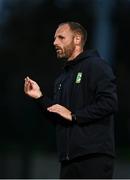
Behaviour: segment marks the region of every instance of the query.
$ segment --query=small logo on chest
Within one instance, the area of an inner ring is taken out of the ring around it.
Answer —
[[[78,84],[81,82],[82,78],[82,72],[78,72],[77,74],[75,83]]]

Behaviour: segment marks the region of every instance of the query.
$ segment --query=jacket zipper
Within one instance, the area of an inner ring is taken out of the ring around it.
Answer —
[[[65,159],[68,160],[70,159],[69,154],[69,128],[67,125],[66,131],[67,129],[66,136],[66,152]],[[61,96],[61,94],[62,85],[63,81],[67,78],[65,76],[59,84],[58,89],[58,90]]]
[[[66,138],[67,138],[66,141],[67,142],[66,145],[66,160],[69,160],[70,159],[69,154],[69,127],[67,127]]]
[[[61,88],[61,84],[60,82],[58,89],[60,92]]]

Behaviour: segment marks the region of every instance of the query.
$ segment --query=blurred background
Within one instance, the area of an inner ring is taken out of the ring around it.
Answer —
[[[87,48],[96,48],[105,59],[109,61],[117,77],[119,104],[119,111],[115,117],[115,124],[116,154],[114,178],[130,178],[130,69],[130,43],[130,0],[0,0],[0,115],[0,178],[58,178],[59,172],[59,164],[56,150],[55,129],[45,118],[41,111],[38,107],[34,100],[26,96],[23,91],[24,78],[28,75],[37,82],[47,95],[52,97],[53,83],[58,74],[63,63],[56,59],[56,55],[53,46],[53,37],[58,24],[65,21],[75,21],[79,22],[86,27],[88,34]]]

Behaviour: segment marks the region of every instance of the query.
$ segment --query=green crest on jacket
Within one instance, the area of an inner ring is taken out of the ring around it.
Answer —
[[[78,85],[81,81],[82,77],[82,72],[78,72],[76,79],[75,83],[76,82]]]

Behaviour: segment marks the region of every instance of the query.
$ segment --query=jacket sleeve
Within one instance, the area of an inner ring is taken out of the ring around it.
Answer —
[[[57,103],[56,102],[55,98],[56,100],[55,96],[57,91],[57,79],[54,84],[53,93],[53,98],[52,99],[45,95],[37,99],[36,100],[37,104],[43,109],[41,110],[47,111],[47,108]]]
[[[58,115],[53,113],[49,113],[51,112],[47,111],[47,108],[53,105],[54,104],[56,103],[50,98],[46,96],[42,96],[44,97],[41,97],[35,100],[38,105],[43,113],[44,117],[52,124],[55,126],[57,123]]]
[[[37,99],[36,100],[36,101],[40,107],[44,110],[45,110],[50,106],[54,104],[54,101],[46,96],[47,95],[45,95]]]
[[[93,63],[91,65],[90,79],[94,82],[95,90],[94,100],[91,104],[87,105],[81,109],[77,110],[74,112],[73,113],[75,114],[77,122],[80,123],[90,123],[104,118],[111,115],[117,111],[117,98],[116,83],[116,79],[114,75],[110,66],[106,63],[101,62],[104,60],[99,60],[101,61],[93,61]]]

